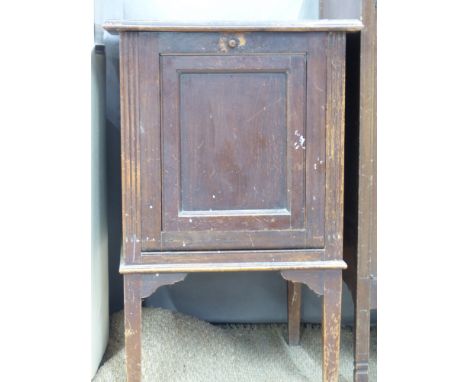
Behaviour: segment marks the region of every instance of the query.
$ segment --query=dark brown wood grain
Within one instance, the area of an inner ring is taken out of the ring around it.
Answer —
[[[341,317],[342,280],[342,271],[324,271],[323,295],[322,308],[322,329],[323,357],[322,376],[323,382],[338,382],[339,376],[340,337]]]
[[[213,231],[242,231],[238,242],[232,244],[237,247],[250,246],[258,231],[281,229],[304,229],[304,143],[298,143],[304,135],[304,97],[305,59],[303,55],[219,56],[166,56],[162,57],[163,101],[163,228],[165,232],[196,231],[199,237],[210,237]],[[191,245],[191,237],[181,238],[180,249]],[[223,248],[222,241],[217,247]]]
[[[141,172],[146,175],[140,179],[141,195],[141,245],[142,251],[161,247],[161,236],[154,233],[161,231],[162,222],[161,217],[161,148],[160,131],[161,109],[154,106],[160,104],[160,68],[158,59],[146,59],[157,53],[159,39],[153,38],[151,34],[140,33],[138,41],[139,53],[138,65],[140,100],[139,114],[140,118],[139,126],[141,161]]]
[[[141,292],[141,282],[139,274],[128,274],[124,276],[124,314],[125,336],[126,375],[129,382],[139,382],[141,379],[141,327],[142,329],[141,319],[142,311],[140,294]]]
[[[359,267],[359,276],[364,277],[370,276],[372,287],[376,287],[377,269],[377,161],[377,3],[373,0],[364,0],[363,5],[363,18],[366,22],[366,27],[361,34],[361,54],[360,131],[360,166],[359,200],[358,243],[359,259],[362,259],[362,267]],[[374,300],[372,307],[376,308]]]
[[[161,73],[162,126],[149,122],[158,116],[148,99],[140,105],[139,113],[146,122],[140,125],[140,134],[144,136],[142,169],[152,175],[141,179],[142,247],[144,251],[167,250],[298,248],[320,248],[324,246],[325,212],[325,145],[327,81],[327,67],[328,33],[313,33],[293,35],[284,33],[233,34],[207,33],[199,36],[196,43],[204,53],[193,53],[195,33],[142,33],[139,61],[139,76],[143,95],[150,97]],[[220,55],[225,47],[220,43],[233,38],[239,44],[226,55]],[[146,54],[153,49],[160,50],[161,57],[157,65],[157,55]],[[150,69],[161,70],[151,77]],[[162,150],[161,158],[158,145],[160,137]],[[289,46],[289,54],[282,53]],[[149,172],[150,166],[158,168]]]
[[[141,382],[141,347],[142,325],[141,319],[142,317],[142,299],[148,297],[152,294],[160,287],[166,285],[170,285],[183,280],[187,274],[185,273],[159,274],[143,274],[133,273],[124,275],[124,315],[125,337],[126,377],[128,382]]]
[[[327,87],[326,142],[326,203],[325,207],[326,221],[326,250],[325,255],[327,259],[341,258],[343,245],[343,219],[344,185],[343,181],[344,175],[344,129],[345,73],[345,56],[346,42],[344,33],[331,33],[328,37],[327,66]]]
[[[302,33],[256,32],[212,32],[201,33],[184,33],[170,32],[158,33],[158,48],[162,55],[172,55],[176,54],[183,55],[242,55],[247,53],[256,54],[270,54],[274,53],[289,54],[293,53],[304,54],[307,50],[323,43],[324,36],[328,35],[327,31]],[[229,40],[235,40],[238,44],[232,49],[229,45]],[[148,32],[149,35],[154,35],[155,33]],[[321,59],[320,54],[316,58]]]
[[[300,340],[300,327],[301,305],[301,292],[302,284],[288,281],[288,332],[288,345],[298,345]]]
[[[326,142],[326,129],[318,126],[326,126],[326,107],[322,107],[327,103],[327,66],[323,64],[322,59],[327,55],[328,45],[328,38],[323,38],[316,42],[317,37],[308,39],[307,64],[307,111],[306,138],[308,142]],[[307,226],[311,228],[307,232],[309,242],[315,242],[321,246],[325,246],[325,213],[326,193],[321,191],[325,188],[326,158],[326,144],[316,144],[313,150],[306,149],[306,204],[308,207],[306,211],[306,216]]]
[[[286,124],[287,106],[287,71],[266,73],[259,69],[242,65],[242,60],[232,60],[232,72],[218,73],[214,71],[191,73],[180,73],[181,118],[180,127],[181,142],[180,155],[181,162],[180,207],[184,217],[200,217],[211,216],[216,220],[218,216],[241,217],[247,213],[268,217],[264,223],[268,227],[280,227],[283,225],[269,217],[276,216],[280,219],[285,215],[283,226],[289,227],[291,219],[288,187],[303,189],[300,185],[287,184],[296,167],[287,168],[287,129]],[[216,59],[226,71],[224,59]],[[299,102],[292,107],[302,107],[304,102]],[[258,57],[268,62],[271,57]],[[199,150],[206,145],[210,145],[209,149]],[[303,123],[298,126],[302,131]],[[244,111],[239,113],[237,107]],[[241,224],[244,229],[249,227]]]
[[[345,259],[349,267],[344,273],[344,279],[351,291],[355,305],[355,361],[354,382],[368,382],[370,310],[377,308],[377,290],[376,205],[377,173],[376,169],[377,159],[376,151],[377,117],[376,111],[377,17],[377,0],[356,1],[352,0],[320,0],[320,18],[338,18],[361,17],[364,26],[356,45],[350,49],[351,64],[349,68],[352,76],[356,75],[349,84],[350,99],[350,114],[347,118],[348,129],[354,129],[355,141],[348,146],[347,165],[348,176],[346,193],[351,210],[346,213],[346,228]],[[356,108],[352,98],[358,98]],[[358,67],[354,67],[354,60]]]
[[[141,239],[140,228],[141,224],[140,197],[140,144],[139,121],[139,105],[140,99],[138,79],[139,68],[138,63],[138,43],[139,35],[135,32],[122,34],[120,42],[120,85],[121,107],[121,160],[122,182],[122,215],[124,258],[129,263],[138,262],[141,254]]]
[[[281,271],[283,277],[290,281],[289,308],[291,342],[298,342],[300,318],[300,283],[304,283],[323,297],[323,381],[336,381],[338,376],[341,288],[341,270],[347,268],[342,256],[345,30],[359,30],[360,22],[325,22],[282,23],[194,25],[152,23],[114,23],[107,26],[109,30],[121,32],[122,183],[123,203],[123,257],[120,270],[124,275],[127,377],[132,382],[141,380],[141,299],[151,295],[158,287],[183,280],[187,272]]]
[[[140,298],[143,299],[148,297],[152,295],[159,287],[167,285],[171,285],[184,280],[188,273],[151,273],[149,274],[140,274],[139,276],[141,280]]]
[[[339,377],[339,360],[341,317],[342,275],[341,270],[335,270],[316,271],[312,270],[290,270],[281,272],[282,277],[288,280],[288,316],[291,320],[288,325],[289,333],[288,335],[295,345],[299,341],[300,327],[300,306],[297,302],[301,297],[300,289],[298,287],[294,292],[294,286],[303,283],[316,293],[323,296],[322,301],[322,343],[323,347],[322,378],[323,382],[337,382]]]
[[[344,279],[351,291],[355,305],[355,359],[354,382],[368,382],[368,371],[370,328],[370,309],[376,309],[377,266],[376,235],[376,201],[377,175],[376,168],[377,160],[376,151],[377,117],[376,113],[377,15],[377,2],[373,0],[353,1],[322,0],[324,7],[322,16],[327,18],[352,17],[361,17],[364,27],[359,36],[352,36],[352,45],[349,52],[349,73],[352,77],[349,83],[349,95],[348,99],[349,111],[347,118],[348,128],[352,133],[352,140],[348,146],[347,165],[348,177],[346,183],[349,209],[345,215],[346,227],[345,259],[349,267],[344,273]]]
[[[284,270],[280,272],[284,279],[296,283],[302,283],[308,286],[308,288],[318,295],[322,296],[324,293],[324,276],[323,272],[312,272],[309,270]]]
[[[188,249],[193,250],[209,250],[262,249],[273,249],[282,248],[286,249],[301,248],[307,248],[305,242],[307,235],[307,230],[303,229],[292,229],[280,230],[274,229],[249,231],[251,230],[220,230],[218,231],[213,228],[206,231],[191,231],[193,230],[161,232],[161,240],[164,244],[164,249],[169,251],[174,250]],[[315,242],[312,237],[310,244],[310,248],[323,248],[320,244],[324,238],[318,238]],[[255,220],[258,216],[251,216],[250,219]]]
[[[355,326],[355,361],[354,382],[368,382],[368,376],[370,329],[370,309],[376,308],[377,264],[377,211],[376,207],[377,199],[377,156],[376,145],[377,139],[376,84],[377,44],[377,15],[376,2],[372,0],[362,0],[362,14],[365,28],[361,33],[360,89],[359,172],[357,259],[357,270],[355,312],[356,317]]]

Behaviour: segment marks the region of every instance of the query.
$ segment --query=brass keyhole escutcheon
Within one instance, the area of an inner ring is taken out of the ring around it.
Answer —
[[[230,48],[234,48],[238,45],[238,41],[235,39],[230,39],[228,42],[228,44]]]

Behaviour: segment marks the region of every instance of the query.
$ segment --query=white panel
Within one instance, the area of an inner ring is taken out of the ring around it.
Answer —
[[[92,52],[92,93],[91,98],[92,114],[91,137],[92,141],[91,176],[92,187],[91,191],[92,197],[91,211],[92,215],[91,228],[92,232],[91,237],[91,329],[91,378],[95,374],[107,345],[109,326],[108,265],[108,242],[106,200],[105,129],[105,60],[104,55]]]

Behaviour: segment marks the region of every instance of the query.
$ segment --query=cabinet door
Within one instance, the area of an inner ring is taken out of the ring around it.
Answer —
[[[297,246],[303,239],[305,207],[304,203],[305,99],[305,59],[302,55],[189,56],[162,56],[161,66],[162,95],[162,228],[167,248],[258,248],[274,246]]]
[[[243,48],[230,54],[218,50],[217,34],[161,34],[158,39],[149,34],[140,37],[139,123],[141,148],[141,209],[142,251],[302,248],[322,248],[324,241],[325,159],[325,115],[326,83],[325,58],[326,36],[252,34]],[[177,51],[184,40],[184,48],[203,47],[204,53]]]

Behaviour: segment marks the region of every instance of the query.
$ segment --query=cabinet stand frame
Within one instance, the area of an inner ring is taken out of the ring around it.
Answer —
[[[346,266],[344,262],[329,262],[328,266],[320,262],[319,268],[280,271],[281,275],[294,290],[304,284],[317,294],[323,296],[322,307],[322,345],[323,349],[322,368],[322,376],[323,382],[338,381],[339,373],[339,360],[341,313],[342,271]],[[142,359],[141,355],[142,329],[142,300],[148,297],[162,286],[175,284],[184,280],[189,272],[181,273],[128,273],[128,268],[124,274],[124,306],[125,340],[126,373],[128,382],[140,382],[142,377],[141,370]],[[289,328],[289,339],[294,335],[298,340],[299,327],[293,329]],[[288,319],[289,325],[294,325],[299,321]],[[292,304],[301,303],[293,298]],[[288,312],[297,312],[295,308]],[[125,269],[124,264],[120,267]]]

